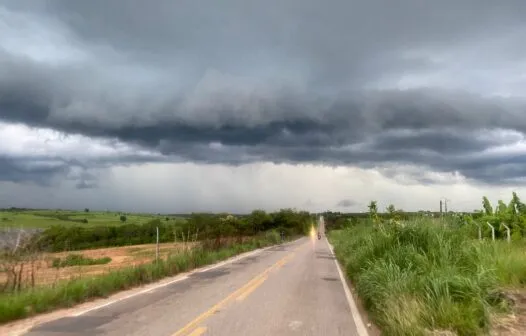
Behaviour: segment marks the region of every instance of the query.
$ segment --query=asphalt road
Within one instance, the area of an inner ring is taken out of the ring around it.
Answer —
[[[29,331],[28,336],[93,335],[153,335],[157,336],[240,335],[255,336],[270,335],[274,336],[289,335],[359,335],[347,297],[339,272],[325,237],[320,240],[305,238],[289,244],[273,247],[226,265],[192,274],[186,279],[76,316],[65,317],[36,327]]]

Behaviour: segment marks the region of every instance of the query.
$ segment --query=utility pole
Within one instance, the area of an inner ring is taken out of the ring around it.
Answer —
[[[449,213],[448,212],[448,202],[450,202],[450,200],[444,197],[440,199],[440,209],[441,215]],[[444,207],[444,212],[443,210]]]

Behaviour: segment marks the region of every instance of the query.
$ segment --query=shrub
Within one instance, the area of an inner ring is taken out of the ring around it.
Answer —
[[[92,258],[88,258],[81,254],[68,254],[65,259],[58,258],[54,258],[52,262],[52,266],[56,268],[66,267],[71,266],[79,266],[98,265],[110,263],[112,259],[110,257],[106,257],[94,259]]]

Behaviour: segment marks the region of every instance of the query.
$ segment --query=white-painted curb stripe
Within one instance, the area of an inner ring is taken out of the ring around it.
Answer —
[[[334,259],[345,293],[351,312],[352,317],[355,323],[357,331],[359,336],[369,336],[368,331],[364,324],[359,311],[354,300],[343,273],[337,260],[332,246],[326,237],[325,238],[326,240],[332,255],[333,255]]]

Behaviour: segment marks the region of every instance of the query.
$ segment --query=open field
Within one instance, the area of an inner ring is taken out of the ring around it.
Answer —
[[[98,275],[122,268],[139,265],[153,261],[156,254],[156,244],[144,244],[132,246],[107,248],[88,250],[54,253],[47,253],[41,254],[32,266],[30,261],[18,264],[14,271],[18,274],[22,269],[21,276],[22,286],[25,287],[33,283],[37,286],[53,284],[59,281],[75,278],[83,278]],[[112,260],[106,264],[85,266],[53,267],[53,260],[57,258],[63,259],[72,254],[81,255],[87,258],[94,259],[109,257]],[[167,258],[168,254],[178,253],[184,249],[194,247],[195,243],[165,243],[160,245],[160,258]],[[7,277],[6,273],[0,272],[0,288],[6,283]]]
[[[93,212],[58,210],[22,210],[18,211],[14,210],[12,211],[0,211],[0,227],[29,228],[39,228],[44,229],[54,225],[81,225],[86,227],[95,226],[117,226],[123,224],[120,218],[120,213],[114,212]],[[166,216],[155,215],[151,214],[125,214],[126,220],[124,223],[141,225],[155,219],[159,219],[166,220]],[[175,217],[167,217],[171,220],[179,220]]]

